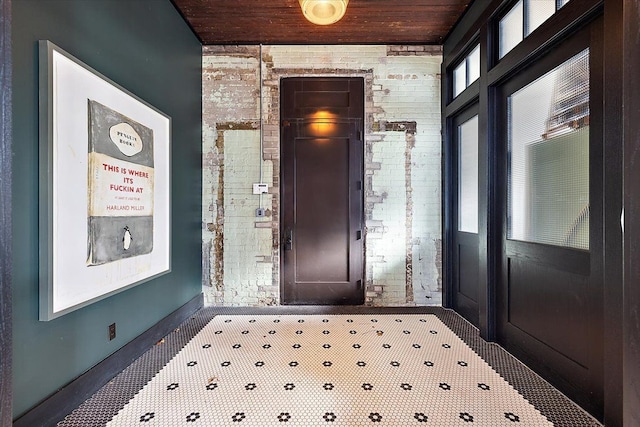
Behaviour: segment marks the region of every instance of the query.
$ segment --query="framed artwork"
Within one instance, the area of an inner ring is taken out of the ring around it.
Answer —
[[[40,247],[40,320],[50,320],[170,271],[170,192],[171,174],[170,153],[171,121],[169,117],[72,56],[49,41],[39,41],[39,101],[40,209],[39,229]]]

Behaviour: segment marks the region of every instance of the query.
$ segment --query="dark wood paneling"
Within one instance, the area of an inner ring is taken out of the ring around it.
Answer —
[[[451,136],[451,140],[445,144],[445,176],[449,176],[444,203],[445,209],[446,227],[450,229],[447,233],[451,241],[447,242],[447,257],[445,265],[448,298],[445,299],[446,303],[464,317],[475,326],[479,326],[478,300],[479,292],[479,272],[479,239],[478,234],[458,231],[460,214],[459,197],[460,155],[459,127],[472,118],[478,115],[477,105],[473,105],[458,113],[450,122],[450,127],[447,131]],[[484,161],[479,157],[478,162]]]
[[[287,87],[296,87],[289,92],[283,93],[282,119],[289,119],[293,120],[306,119],[320,120],[325,119],[340,119],[361,118],[363,113],[363,95],[349,92],[354,88],[354,83],[348,79],[334,78],[294,78],[285,80]],[[326,116],[319,117],[315,116],[308,116],[320,111],[334,115],[334,117]]]
[[[297,109],[304,109],[309,108],[316,109],[318,104],[330,110],[348,108],[350,99],[348,91],[320,91],[310,92],[312,91],[303,93],[299,92],[296,93],[296,105]]]
[[[603,290],[602,261],[604,256],[602,236],[603,232],[603,181],[602,160],[603,130],[601,49],[602,19],[598,19],[565,39],[544,55],[539,57],[500,87],[498,103],[500,109],[497,117],[501,150],[507,159],[507,97],[584,49],[590,46],[590,127],[589,184],[590,217],[589,252],[533,243],[508,240],[506,236],[507,212],[506,196],[507,168],[502,168],[501,179],[502,232],[503,244],[502,278],[498,291],[498,340],[508,350],[523,360],[534,370],[600,420],[603,416]]]
[[[454,202],[456,198],[457,190],[455,186],[456,178],[455,173],[455,160],[453,146],[453,139],[454,117],[445,115],[448,96],[447,87],[452,85],[447,84],[448,79],[444,77],[441,89],[442,138],[441,146],[442,154],[441,162],[442,178],[441,188],[442,194],[442,220],[441,224],[443,236],[442,249],[442,270],[443,288],[442,303],[445,308],[454,308],[455,280],[455,253],[456,249],[455,238],[456,227],[454,221]],[[447,70],[443,62],[441,69],[442,76],[447,76]]]
[[[0,148],[0,426],[11,426],[12,416],[12,306],[11,289],[12,285],[11,274],[12,220],[11,215],[12,193],[12,80],[11,39],[11,0],[0,0]]]
[[[13,427],[31,427],[36,426],[53,427],[67,415],[95,393],[104,385],[146,352],[162,338],[166,336],[198,310],[203,307],[203,294],[200,294],[166,317],[139,336],[130,342],[48,398],[15,421]]]
[[[622,25],[624,29],[623,49],[618,52],[623,59],[624,127],[624,180],[625,232],[624,327],[624,426],[640,426],[640,274],[640,202],[640,85],[638,79],[640,72],[640,40],[638,36],[640,32],[640,6],[637,0],[624,0],[623,5],[623,14]]]
[[[478,239],[477,235],[473,235],[473,243],[468,245],[462,244],[458,244],[458,254],[455,266],[457,269],[457,288],[454,297],[455,301],[454,306],[455,310],[475,326],[479,325],[478,304]]]
[[[477,283],[478,281],[478,252],[477,235],[470,236],[470,244],[459,243],[458,247],[458,273],[459,283],[458,292],[476,304],[476,309],[477,311],[478,289]]]
[[[604,105],[604,117],[599,132],[605,136],[600,161],[604,177],[600,190],[604,195],[602,207],[604,232],[599,236],[604,252],[598,259],[591,259],[589,268],[601,269],[605,278],[604,292],[593,297],[604,298],[604,310],[594,315],[604,319],[604,329],[593,333],[604,335],[604,345],[596,347],[596,352],[604,353],[604,417],[606,425],[623,425],[623,381],[625,409],[624,425],[639,425],[640,389],[640,317],[637,313],[640,305],[640,266],[636,264],[640,256],[640,228],[633,219],[640,215],[638,200],[640,176],[639,160],[630,158],[629,154],[637,152],[640,138],[639,121],[626,118],[640,116],[638,81],[635,76],[640,75],[638,29],[639,6],[637,1],[573,0],[501,60],[496,62],[494,51],[495,31],[492,19],[498,16],[502,7],[509,7],[509,0],[492,0],[473,3],[446,39],[443,48],[443,128],[444,148],[451,138],[450,127],[451,119],[477,96],[479,100],[479,157],[488,161],[480,161],[480,210],[479,215],[480,259],[479,268],[480,284],[479,305],[481,334],[486,339],[493,339],[494,284],[501,269],[501,260],[495,258],[505,250],[500,242],[503,231],[500,227],[496,196],[505,192],[505,181],[496,168],[505,163],[505,153],[497,150],[496,87],[525,67],[536,66],[537,57],[599,15],[604,8],[604,38],[594,39],[592,47],[604,50],[603,62],[592,66],[593,79],[604,81],[606,91],[592,97],[592,105]],[[447,73],[479,37],[481,47],[481,71],[478,93],[470,89],[451,102]],[[625,162],[627,236],[634,236],[626,239],[624,304],[622,269],[622,235],[619,222],[622,193],[622,140],[623,118],[627,128]],[[451,233],[451,214],[445,215],[443,229]],[[623,380],[623,307],[624,305],[625,369]],[[446,201],[451,195],[450,183],[444,182],[443,187]],[[623,60],[625,64],[626,85],[623,90]],[[445,168],[444,181],[454,179]],[[635,211],[630,212],[630,205],[635,197]],[[630,254],[628,247],[636,245],[635,253]],[[595,133],[597,124],[591,123]],[[623,46],[623,28],[626,41]],[[623,92],[627,99],[623,105]]]
[[[504,245],[507,252],[512,255],[524,260],[535,263],[544,263],[555,268],[577,274],[589,275],[591,259],[589,252],[568,249],[563,247],[539,244],[532,245],[531,243],[513,240],[508,240]]]
[[[338,282],[349,282],[349,237],[350,228],[349,205],[349,150],[350,140],[346,138],[324,138],[299,138],[295,140],[296,162],[294,176],[296,192],[295,197],[295,242],[296,262],[295,281],[308,283],[321,281]]]
[[[298,0],[274,0],[268,1],[252,0],[219,1],[207,0],[172,0],[204,44],[420,44],[440,44],[471,1],[467,0],[400,0],[391,2],[384,0],[351,1],[343,18],[337,23],[326,26],[318,26],[307,21],[302,14]]]
[[[588,329],[591,325],[589,321],[589,301],[588,276],[576,275],[563,270],[549,267],[548,264],[538,264],[525,259],[508,258],[508,322],[533,338],[547,345],[580,365],[585,366],[589,365],[588,354],[589,339]]]
[[[606,368],[604,372],[604,425],[623,426],[623,326],[623,269],[623,240],[620,221],[621,210],[623,205],[622,179],[623,173],[622,153],[623,149],[623,111],[622,107],[623,91],[622,50],[623,26],[621,25],[623,13],[623,2],[610,1],[605,4],[604,23],[605,30],[603,39],[604,59],[602,66],[606,88],[603,98],[604,106],[604,142],[605,146],[603,159],[604,175],[604,193],[605,201],[604,220],[605,232],[603,237],[605,250],[604,271],[606,282],[603,295],[604,305],[604,364]],[[640,407],[640,401],[635,407]]]
[[[497,196],[503,190],[499,187],[504,183],[495,181],[504,159],[499,157],[501,152],[495,142],[496,118],[495,89],[488,86],[487,76],[489,64],[489,59],[493,53],[491,48],[490,39],[492,35],[490,30],[486,25],[481,28],[479,37],[481,53],[480,62],[481,74],[479,80],[478,109],[484,114],[479,114],[478,123],[478,156],[479,160],[478,173],[479,210],[478,215],[479,222],[478,233],[479,264],[478,273],[478,304],[479,326],[481,337],[486,340],[491,341],[495,340],[496,334],[496,285],[499,279],[499,262],[501,258],[501,249],[502,237],[500,233],[501,228],[500,211]]]

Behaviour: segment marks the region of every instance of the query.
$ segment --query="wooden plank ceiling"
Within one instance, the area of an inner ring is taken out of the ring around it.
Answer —
[[[440,44],[472,0],[350,0],[346,14],[341,21],[329,26],[320,26],[309,23],[303,16],[297,0],[172,0],[204,45],[269,44]]]

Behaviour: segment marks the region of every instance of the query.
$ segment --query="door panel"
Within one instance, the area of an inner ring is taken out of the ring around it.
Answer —
[[[497,185],[501,200],[503,238],[502,242],[501,279],[498,289],[497,335],[499,343],[574,400],[597,416],[601,416],[603,383],[602,346],[603,304],[602,249],[602,111],[597,102],[602,86],[594,65],[602,53],[590,47],[590,40],[600,37],[600,19],[589,28],[585,28],[499,88],[501,132],[504,136],[503,155],[505,167]]]
[[[469,299],[477,305],[478,297],[478,288],[477,284],[478,280],[478,272],[479,264],[478,255],[477,236],[472,236],[470,244],[459,243],[458,247],[459,273],[459,285],[458,290],[459,294]]]
[[[479,325],[478,291],[479,256],[478,221],[478,125],[477,105],[458,115],[453,122],[453,130],[452,165],[453,179],[456,197],[453,203],[453,223],[456,228],[454,232],[453,259],[453,308],[475,326]]]
[[[349,179],[349,139],[337,138],[297,138],[294,143],[295,173],[294,191],[295,195],[295,232],[296,260],[295,279],[296,283],[320,281],[349,282],[349,260],[347,255],[349,250],[349,188],[345,184]]]
[[[579,365],[588,367],[587,348],[589,323],[587,294],[588,284],[588,276],[582,276],[531,261],[514,258],[508,258],[509,323],[531,337],[548,346]]]
[[[339,83],[337,84],[323,85],[323,87],[310,87],[307,85],[306,91],[297,91],[295,97],[296,107],[304,109],[305,108],[315,108],[319,106],[336,109],[344,111],[344,109],[350,105],[350,94],[347,87]]]
[[[282,242],[281,247],[283,304],[362,304],[364,300],[363,277],[363,168],[362,113],[363,79],[294,78],[282,80],[282,143],[281,170]]]

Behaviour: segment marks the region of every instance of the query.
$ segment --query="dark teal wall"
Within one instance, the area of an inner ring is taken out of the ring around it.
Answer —
[[[13,341],[14,419],[19,416],[99,362],[201,292],[201,45],[169,0],[14,0],[13,5],[13,127],[14,131],[13,186]],[[49,40],[170,116],[172,122],[172,273],[48,322],[38,322],[38,84],[37,42],[40,38]],[[107,325],[117,322],[117,339],[108,342]]]

